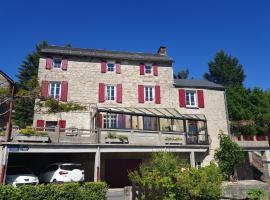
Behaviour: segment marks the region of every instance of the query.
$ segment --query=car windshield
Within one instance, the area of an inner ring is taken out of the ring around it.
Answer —
[[[67,170],[80,169],[82,168],[81,164],[70,164],[66,165],[68,164],[62,164],[64,165],[60,165],[60,168],[64,170]]]
[[[7,170],[7,175],[11,175],[22,174],[31,174],[33,173],[26,168],[22,167],[9,167]]]

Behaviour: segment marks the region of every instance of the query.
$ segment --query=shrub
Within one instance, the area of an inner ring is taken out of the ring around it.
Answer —
[[[41,131],[37,131],[32,128],[32,127],[29,126],[25,128],[20,130],[19,133],[23,135],[29,136],[33,135],[40,136],[47,136],[48,134],[47,132]]]
[[[253,188],[249,190],[248,189],[247,196],[248,198],[252,200],[261,200],[268,195],[266,193],[263,189],[257,188]]]
[[[153,184],[158,185],[161,183],[163,188],[163,200],[174,200],[178,199],[185,200],[214,200],[218,199],[221,195],[221,186],[222,176],[220,171],[218,167],[213,163],[209,166],[198,169],[189,166],[174,153],[162,152],[154,153],[148,165],[146,164],[141,165],[138,171],[130,172],[129,175],[131,181],[135,183],[141,187],[145,187],[146,184],[151,187]],[[154,199],[155,194],[151,194],[147,195]]]
[[[235,167],[236,167],[244,162],[244,153],[240,146],[234,142],[229,138],[229,136],[222,134],[219,135],[220,141],[220,147],[216,150],[215,154],[215,158],[217,161],[222,173],[223,173],[224,179],[229,179],[229,177],[233,175]]]
[[[85,183],[81,184],[77,183],[53,184],[49,184],[45,185],[41,184],[36,186],[28,185],[23,185],[18,187],[14,187],[10,185],[4,185],[0,186],[0,200],[45,200],[102,200],[106,200],[106,191],[107,187],[105,183],[102,182],[98,183],[92,183],[88,182],[90,183]]]

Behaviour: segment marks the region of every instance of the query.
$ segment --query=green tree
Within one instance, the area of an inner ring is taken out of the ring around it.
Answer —
[[[244,153],[240,146],[231,140],[228,136],[224,134],[220,134],[219,136],[220,138],[220,147],[216,150],[215,155],[215,159],[216,159],[225,179],[228,179],[235,174],[234,173],[235,168],[244,162]]]
[[[239,62],[237,58],[227,54],[222,50],[218,52],[217,52],[213,60],[208,62],[209,72],[204,74],[204,78],[212,82],[228,87],[240,85],[242,85],[245,78],[245,76],[244,71],[242,66]]]
[[[17,75],[18,79],[18,83],[17,84],[19,91],[25,91],[20,93],[23,93],[28,92],[32,92],[38,88],[38,83],[37,78],[38,72],[39,60],[41,52],[41,49],[49,45],[46,41],[44,41],[37,45],[35,51],[27,55],[27,56],[19,68],[19,74]],[[34,98],[24,97],[17,97],[14,106],[13,122],[21,127],[26,127],[27,125],[31,125],[33,121],[33,116],[34,112],[35,100]]]
[[[176,74],[174,74],[174,78],[177,79],[188,79],[189,77],[189,70],[188,69],[184,69],[180,71]]]

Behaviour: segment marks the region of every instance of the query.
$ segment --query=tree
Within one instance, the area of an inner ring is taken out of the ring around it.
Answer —
[[[41,50],[43,48],[47,46],[49,46],[48,45],[47,41],[44,41],[37,45],[35,51],[27,55],[27,56],[19,68],[19,74],[17,75],[18,79],[18,83],[17,84],[19,91],[31,92],[38,89],[38,82],[37,80],[39,61]],[[33,116],[34,112],[35,100],[34,98],[17,98],[14,105],[14,109],[15,111],[13,115],[13,120],[15,124],[21,127],[26,127],[27,125],[31,125],[33,122]]]
[[[227,54],[222,50],[218,52],[217,52],[213,60],[208,62],[209,72],[204,74],[204,78],[212,82],[228,87],[242,85],[245,78],[245,76],[244,71],[242,66],[239,62],[237,58]]]
[[[176,74],[174,74],[174,78],[177,79],[188,79],[189,77],[189,70],[188,69],[184,69],[182,70]]]
[[[230,177],[234,175],[235,168],[244,162],[244,153],[240,146],[234,142],[226,135],[222,133],[222,134],[219,135],[220,139],[220,146],[216,151],[214,156],[223,174],[225,179],[229,179]]]

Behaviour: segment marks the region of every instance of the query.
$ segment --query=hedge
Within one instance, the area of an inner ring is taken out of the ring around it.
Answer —
[[[52,184],[45,184],[47,185],[42,184],[34,186],[32,185],[24,185],[16,187],[9,185],[0,185],[0,200],[106,200],[106,193],[107,187],[106,183],[102,182],[97,183],[91,182],[87,182],[82,184],[76,183]]]

